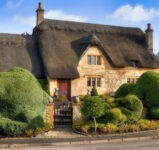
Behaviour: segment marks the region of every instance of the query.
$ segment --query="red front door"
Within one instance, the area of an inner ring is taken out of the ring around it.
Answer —
[[[58,93],[59,96],[64,95],[69,99],[70,99],[71,93],[71,81],[69,80],[58,80],[58,90],[59,88]]]

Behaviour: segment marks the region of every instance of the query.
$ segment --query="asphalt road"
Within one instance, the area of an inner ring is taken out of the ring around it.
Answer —
[[[144,141],[131,142],[117,143],[111,143],[101,144],[85,145],[80,145],[64,146],[60,146],[44,147],[31,147],[25,148],[9,149],[12,150],[159,150],[159,140],[148,140]]]

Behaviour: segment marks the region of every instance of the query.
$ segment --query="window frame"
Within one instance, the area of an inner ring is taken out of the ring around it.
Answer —
[[[96,65],[100,66],[102,63],[102,56],[100,55],[87,55],[87,65]],[[95,58],[94,62],[93,59],[93,58]],[[99,64],[98,61],[98,57],[99,59]],[[90,57],[90,61],[89,59]]]
[[[139,78],[140,77],[130,77],[128,78],[127,79],[127,83],[134,84],[136,84]]]
[[[87,87],[93,87],[94,86],[100,88],[102,84],[102,80],[101,77],[95,76],[88,76],[87,78]],[[93,83],[93,78],[95,82],[95,84],[93,84]],[[89,81],[88,80],[90,80],[90,86],[88,83]],[[100,84],[98,84],[98,79],[100,82]]]

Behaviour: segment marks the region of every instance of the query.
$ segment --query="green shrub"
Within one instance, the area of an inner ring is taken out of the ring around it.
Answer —
[[[98,94],[97,90],[95,86],[94,85],[91,91],[91,96],[98,96]]]
[[[105,124],[108,123],[112,123],[116,125],[121,124],[123,124],[127,119],[125,115],[123,114],[122,113],[120,109],[118,108],[113,108],[109,110],[105,110],[105,111],[104,115],[100,118],[100,122],[105,123]]]
[[[118,128],[116,125],[109,123],[108,124],[104,125],[106,124],[102,124],[98,125],[98,130],[103,133],[112,134],[117,132]]]
[[[63,102],[67,99],[65,95],[62,95],[56,98],[57,103],[58,102]]]
[[[135,84],[125,83],[127,84],[124,84],[121,86],[119,88],[116,92],[115,94],[115,98],[123,97],[129,94],[130,94],[134,93],[135,89]]]
[[[152,119],[159,119],[159,108],[151,108],[149,111],[149,117]]]
[[[154,121],[146,120],[140,120],[138,123],[139,126],[141,130],[153,130],[158,128],[158,123]]]
[[[125,97],[118,98],[114,101],[116,101],[118,108],[119,106],[123,114],[124,113],[127,117],[128,121],[132,121],[133,122],[139,120],[142,114],[143,107],[142,103],[138,97],[134,95],[128,95]]]
[[[39,82],[42,88],[46,93],[50,95],[49,88],[49,84],[47,79],[38,79]]]
[[[115,98],[123,97],[129,94],[130,94],[134,93],[135,89],[135,84],[127,83],[126,83],[121,86],[119,88],[115,93]]]
[[[19,136],[23,134],[26,129],[27,125],[26,123],[15,121],[11,120],[7,118],[5,118],[2,116],[0,116],[0,129],[3,134],[11,136]]]
[[[141,76],[137,82],[136,87],[136,92],[137,96],[141,99],[144,105],[145,106],[149,108],[158,107],[159,107],[159,91],[158,93],[159,89],[159,74],[151,71],[148,71],[141,75]]]
[[[91,96],[88,95],[81,95],[79,96],[80,100],[81,101],[83,101]]]
[[[81,111],[84,116],[87,117],[91,117],[93,120],[94,118],[95,130],[96,133],[96,119],[100,117],[104,112],[104,107],[103,103],[99,97],[91,97],[87,99],[86,99],[82,105]]]
[[[28,125],[29,125],[32,120],[38,116],[41,116],[42,120],[43,118],[47,103],[48,103],[49,95],[45,93],[41,87],[41,86],[36,78],[28,71],[24,69],[18,68],[14,68],[7,72],[0,73],[0,114],[5,118],[7,118],[13,121],[22,122],[22,121]],[[8,131],[10,130],[10,133],[12,128],[10,129],[9,128],[10,125],[11,127],[10,121],[9,122]],[[6,134],[10,134],[9,133],[5,131],[4,131]],[[22,127],[16,127],[20,129]]]

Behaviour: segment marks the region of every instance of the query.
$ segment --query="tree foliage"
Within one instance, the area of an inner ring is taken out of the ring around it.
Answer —
[[[96,119],[100,117],[101,117],[101,116],[104,112],[104,106],[100,98],[98,97],[91,97],[89,98],[83,101],[85,102],[83,103],[81,111],[84,116],[88,118],[89,117],[93,118],[94,119],[95,127],[95,133],[96,131]]]

